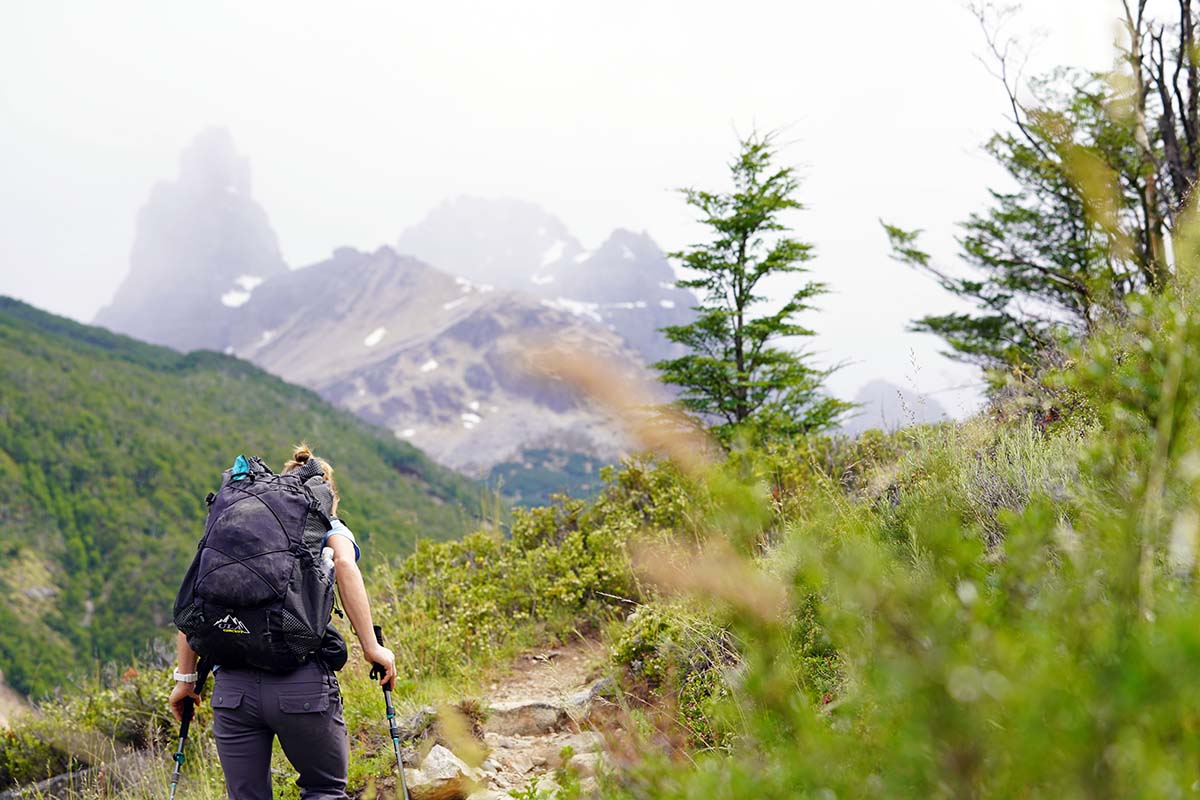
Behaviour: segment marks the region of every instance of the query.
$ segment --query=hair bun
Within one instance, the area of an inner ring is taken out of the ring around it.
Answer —
[[[312,457],[312,453],[309,447],[305,443],[297,446],[293,454],[292,459],[296,463],[301,464],[305,463]]]

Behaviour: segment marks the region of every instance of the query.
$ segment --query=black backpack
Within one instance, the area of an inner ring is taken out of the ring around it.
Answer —
[[[247,667],[273,672],[288,672],[302,665],[333,638],[341,644],[344,664],[344,641],[329,624],[334,598],[332,572],[321,567],[320,552],[325,533],[329,531],[332,493],[321,476],[320,465],[311,460],[293,472],[277,476],[257,457],[238,456],[232,468],[224,473],[219,491],[207,496],[209,506],[205,532],[175,601],[174,623],[186,636],[190,647],[211,663],[229,667]]]

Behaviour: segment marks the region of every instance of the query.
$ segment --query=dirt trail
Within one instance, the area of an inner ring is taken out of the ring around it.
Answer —
[[[523,654],[505,671],[496,675],[481,702],[486,718],[482,724],[482,737],[489,754],[476,771],[468,768],[443,747],[436,747],[427,755],[419,770],[407,770],[413,800],[468,797],[472,800],[503,800],[516,790],[523,794],[534,783],[543,797],[553,797],[558,787],[554,780],[555,770],[563,764],[560,754],[566,746],[571,748],[570,768],[581,776],[585,792],[594,785],[594,775],[603,758],[605,739],[588,720],[607,702],[603,697],[611,683],[600,674],[606,659],[603,646],[594,641],[578,640],[567,645]],[[454,786],[475,787],[456,792]]]
[[[493,702],[504,702],[533,698],[553,698],[564,699],[591,683],[598,675],[599,667],[607,656],[604,645],[592,640],[578,639],[565,646],[526,653],[520,656],[507,672],[499,675],[489,688],[488,699]]]

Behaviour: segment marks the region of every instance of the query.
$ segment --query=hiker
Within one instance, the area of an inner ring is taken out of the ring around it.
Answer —
[[[197,649],[213,667],[215,684],[211,694],[216,745],[230,800],[271,800],[270,762],[274,736],[299,774],[297,781],[303,799],[347,798],[348,745],[336,672],[347,661],[345,642],[328,622],[333,600],[332,580],[308,577],[332,550],[333,575],[345,612],[358,636],[366,663],[383,667],[380,683],[390,690],[396,674],[393,653],[374,640],[370,606],[357,562],[360,552],[353,534],[337,517],[339,499],[330,465],[301,443],[278,477],[257,458],[240,457],[223,477],[221,491],[209,496],[210,514],[204,540],[176,603],[178,669],[169,702],[176,719],[181,719],[186,699],[197,701]],[[281,557],[297,557],[278,545],[280,528],[291,531],[292,544],[301,542],[316,558],[300,560],[304,577],[298,581],[292,577],[293,561],[275,568]],[[275,599],[305,580],[315,581],[302,597],[285,597],[282,610],[258,615],[252,604]],[[277,542],[250,554],[236,550],[238,545],[257,536]],[[283,575],[270,593],[271,569]],[[316,628],[324,632],[318,643],[314,638]],[[232,535],[217,529],[233,526]],[[222,602],[205,606],[215,596]]]

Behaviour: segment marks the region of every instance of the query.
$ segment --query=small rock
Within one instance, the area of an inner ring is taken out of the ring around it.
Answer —
[[[566,699],[566,708],[571,717],[577,721],[586,719],[592,703],[600,698],[611,696],[615,690],[615,683],[612,678],[606,677],[595,681],[591,685],[569,695]]]
[[[502,800],[510,797],[492,789],[484,788],[478,790],[467,796],[467,800]]]
[[[564,709],[546,702],[529,702],[497,703],[490,708],[485,726],[487,731],[504,735],[523,735],[528,736],[539,735],[559,730],[569,721],[569,716]]]
[[[568,762],[567,766],[584,776],[593,776],[598,772],[602,765],[604,760],[603,754],[598,752],[585,752],[574,754]]]
[[[435,745],[422,762],[420,770],[429,780],[446,780],[468,772],[470,768],[448,749],[440,745]]]
[[[521,742],[511,736],[507,736],[489,731],[484,731],[483,736],[485,744],[492,749],[503,748],[511,748],[523,746]]]
[[[425,706],[418,709],[412,716],[398,724],[398,731],[402,741],[424,737],[437,720],[437,711],[431,706]]]
[[[601,733],[594,731],[582,731],[568,737],[564,743],[565,746],[570,746],[575,753],[589,753],[603,750],[605,747],[605,739]]]
[[[518,751],[510,754],[505,754],[502,758],[504,763],[510,771],[523,775],[529,772],[534,768],[535,764],[528,754]]]

